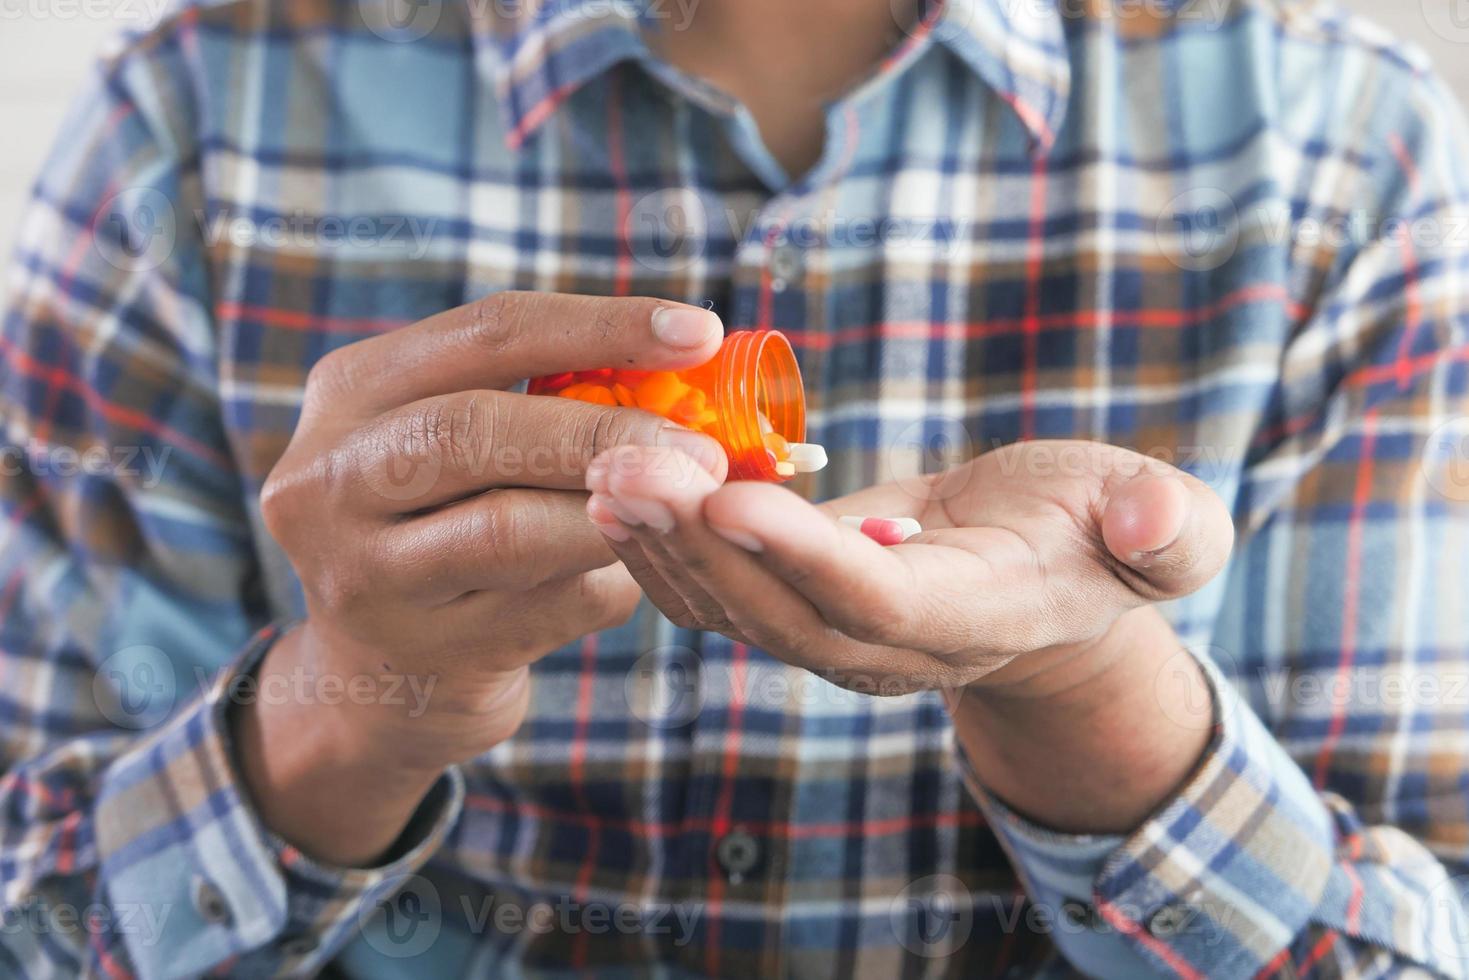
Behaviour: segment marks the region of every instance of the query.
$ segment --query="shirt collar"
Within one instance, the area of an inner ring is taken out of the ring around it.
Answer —
[[[687,4],[669,0],[524,0],[506,4],[467,0],[477,66],[493,86],[505,114],[508,144],[518,148],[572,93],[619,62],[649,56],[641,31],[666,26],[666,19],[680,17]],[[913,32],[910,49],[931,42],[945,46],[973,69],[1015,112],[1042,151],[1051,148],[1065,116],[1072,80],[1061,15],[1053,0],[930,0],[930,12]]]
[[[1062,15],[1053,0],[934,0],[923,25],[932,32],[933,41],[948,48],[973,69],[1015,112],[1042,153],[1054,145],[1066,115],[1072,79]]]
[[[509,146],[517,149],[575,91],[619,62],[647,55],[640,28],[650,4],[636,0],[512,0],[508,3],[466,0],[477,69],[492,85],[503,110]]]

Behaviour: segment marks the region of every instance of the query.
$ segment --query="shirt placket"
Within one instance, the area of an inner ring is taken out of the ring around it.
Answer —
[[[778,909],[787,865],[783,828],[791,814],[778,797],[780,751],[748,751],[749,740],[771,738],[771,727],[791,728],[799,718],[779,719],[765,693],[788,667],[763,653],[714,634],[690,633],[702,663],[702,709],[695,724],[686,839],[691,879],[707,883],[691,900],[702,902],[707,917],[702,948],[687,951],[688,967],[712,974],[754,969],[774,975],[783,974],[783,931],[778,915],[767,916],[753,944],[743,917],[730,917],[729,907]],[[772,329],[774,297],[800,288],[801,262],[782,238],[780,217],[791,205],[775,198],[751,220],[734,254],[725,323],[727,331]]]

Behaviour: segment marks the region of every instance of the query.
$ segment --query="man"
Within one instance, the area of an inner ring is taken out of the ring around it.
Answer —
[[[3,871],[8,969],[17,974],[402,976],[620,974],[812,976],[1464,974],[1469,721],[1456,690],[1466,671],[1469,510],[1450,449],[1469,389],[1462,121],[1423,63],[1327,5],[776,2],[356,5],[202,0],[182,5],[108,55],[41,179],[16,262],[4,328],[4,706]],[[801,355],[812,425],[834,464],[797,488],[725,482],[726,462],[713,442],[636,411],[519,394],[523,378],[608,365],[678,369],[708,360],[725,330],[784,330]],[[831,517],[918,517],[923,535],[886,551]]]

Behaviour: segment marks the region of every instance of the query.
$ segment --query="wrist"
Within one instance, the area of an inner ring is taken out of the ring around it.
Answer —
[[[466,678],[447,677],[434,668],[409,672],[393,669],[378,651],[358,650],[351,641],[320,632],[308,621],[286,635],[269,654],[260,669],[261,689],[274,678],[282,678],[276,685],[309,691],[326,684],[355,694],[335,698],[330,705],[318,697],[306,721],[330,736],[345,760],[359,761],[377,770],[434,779],[447,768],[482,754],[515,734],[529,707],[529,668],[524,667]],[[378,673],[357,665],[378,665]]]
[[[1154,607],[1129,611],[1094,641],[1063,650],[1041,652],[1031,669],[1015,669],[1008,678],[967,687],[951,705],[957,733],[981,782],[1015,810],[1059,831],[1121,834],[1134,828],[1185,781],[1203,755],[1212,731],[1213,707],[1204,673]]]
[[[242,678],[229,709],[240,776],[263,823],[279,836],[316,860],[346,868],[376,865],[399,840],[426,796],[450,764],[472,755],[460,732],[436,738],[436,732],[450,728],[442,716],[422,709],[422,703],[388,694],[391,683],[373,687],[332,665],[306,628],[298,626],[275,642],[252,678]],[[523,678],[505,687],[507,700],[514,700],[516,688],[528,690]],[[523,711],[513,712],[516,726]]]
[[[1110,688],[1126,685],[1125,674],[1144,675],[1161,649],[1156,641],[1164,633],[1171,638],[1173,633],[1152,606],[1132,610],[1115,619],[1106,630],[1084,641],[1041,650],[1017,658],[1005,666],[970,685],[963,692],[964,698],[987,706],[993,710],[1022,711],[1049,706],[1084,707],[1087,703],[1105,700]]]

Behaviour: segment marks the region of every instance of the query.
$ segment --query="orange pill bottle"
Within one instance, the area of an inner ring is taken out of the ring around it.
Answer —
[[[797,359],[788,339],[778,331],[760,330],[729,333],[715,357],[701,366],[677,372],[614,369],[568,372],[531,380],[529,394],[567,397],[600,404],[643,409],[710,436],[720,443],[729,457],[731,479],[781,482],[793,476],[786,461],[790,444],[805,442],[805,395]]]

